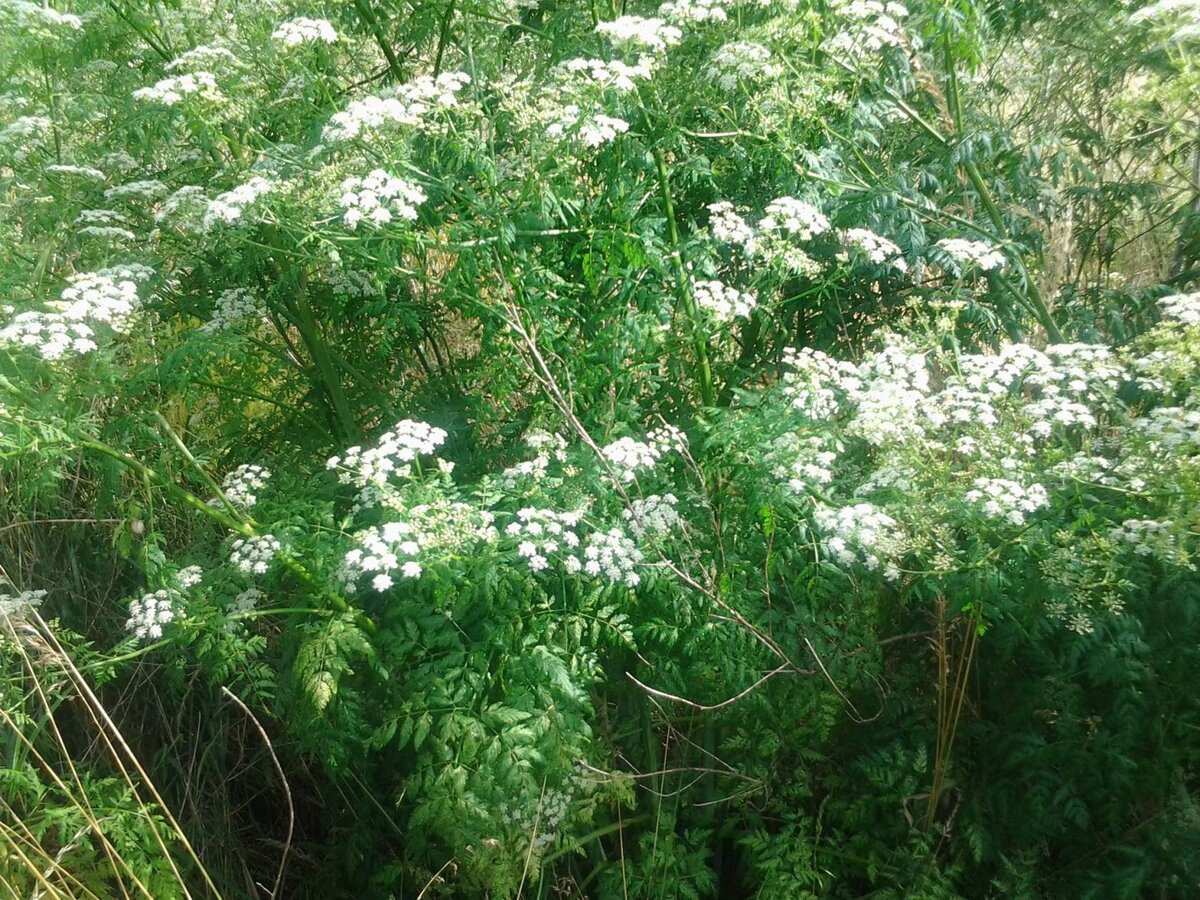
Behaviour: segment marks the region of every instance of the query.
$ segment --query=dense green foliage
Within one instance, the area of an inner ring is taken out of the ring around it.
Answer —
[[[1198,3],[1009,0],[683,0],[636,6],[574,0],[265,0],[0,0],[0,883],[12,897],[1195,897],[1200,889],[1200,188]]]

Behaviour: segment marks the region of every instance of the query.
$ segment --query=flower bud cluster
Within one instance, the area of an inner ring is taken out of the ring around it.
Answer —
[[[248,319],[262,316],[262,304],[257,296],[246,288],[234,288],[223,291],[216,300],[211,318],[199,327],[199,331],[204,334],[215,334],[226,330]]]
[[[778,77],[782,71],[779,65],[771,61],[771,53],[767,48],[757,43],[742,41],[736,41],[724,45],[712,56],[708,73],[724,90],[731,91],[736,89],[740,82],[753,82],[767,80]]]

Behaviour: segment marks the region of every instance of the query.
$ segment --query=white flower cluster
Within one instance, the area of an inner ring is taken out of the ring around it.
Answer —
[[[677,25],[698,24],[708,22],[727,22],[726,0],[668,0],[659,7],[658,14],[665,20]]]
[[[782,380],[783,389],[793,408],[809,419],[822,420],[832,418],[839,410],[842,396],[860,391],[863,382],[858,370],[853,364],[838,360],[820,350],[805,347],[798,351],[788,347],[783,353],[783,363],[787,367]]]
[[[448,435],[444,430],[418,421],[405,419],[379,437],[375,446],[364,450],[360,445],[348,448],[343,456],[333,456],[326,462],[329,469],[339,469],[338,480],[342,483],[365,487],[369,485],[385,486],[393,474],[406,478],[411,472],[411,465],[419,456],[431,454],[444,443]]]
[[[829,220],[816,206],[792,197],[780,197],[770,202],[765,209],[765,214],[756,227],[750,227],[727,200],[710,205],[710,228],[715,239],[738,246],[747,254],[754,254],[779,264],[796,275],[811,278],[820,274],[822,266],[792,241],[807,241],[829,231],[831,227]]]
[[[180,103],[186,98],[193,97],[213,103],[222,103],[227,99],[219,89],[215,75],[206,71],[196,71],[160,80],[152,86],[135,90],[132,95],[134,99],[149,102],[155,102],[170,106]]]
[[[838,451],[830,447],[826,440],[818,436],[811,436],[802,439],[798,434],[788,433],[775,440],[771,448],[771,456],[788,461],[783,465],[775,469],[776,477],[786,478],[789,489],[800,496],[807,495],[810,485],[823,485],[832,482],[834,475],[832,467],[838,456]]]
[[[971,390],[992,396],[1004,395],[1020,381],[1030,375],[1045,376],[1042,380],[1049,384],[1054,364],[1047,355],[1025,344],[1006,345],[999,354],[964,354],[958,357],[959,374],[951,379]]]
[[[1174,523],[1170,520],[1149,520],[1129,519],[1112,529],[1109,536],[1120,545],[1126,546],[1136,554],[1142,556],[1154,556],[1169,562],[1178,562],[1180,557],[1174,531]]]
[[[142,266],[120,267],[72,276],[57,301],[48,304],[54,312],[26,311],[14,316],[0,331],[0,342],[35,348],[44,359],[54,360],[70,354],[83,354],[97,349],[93,325],[104,324],[118,332],[126,331],[138,304],[137,280],[144,280],[151,271]]]
[[[201,567],[197,565],[192,565],[179,570],[175,577],[177,583],[179,587],[186,590],[199,584],[203,578],[203,571]]]
[[[1051,435],[1055,426],[1068,427],[1080,425],[1085,429],[1091,429],[1097,426],[1098,420],[1089,406],[1062,394],[1054,393],[1025,405],[1023,411],[1034,419],[1029,429],[1032,435],[1044,439]]]
[[[834,11],[846,19],[845,28],[824,44],[824,49],[831,53],[848,55],[853,58],[860,58],[878,53],[885,48],[903,46],[904,34],[901,22],[908,14],[908,10],[902,4],[888,0],[837,0],[833,5]]]
[[[163,182],[153,179],[147,179],[127,183],[109,188],[104,191],[105,200],[123,200],[134,199],[146,201],[153,201],[163,198],[169,193],[169,189]]]
[[[733,204],[727,201],[719,201],[708,206],[710,217],[710,232],[715,240],[742,248],[745,253],[752,254],[756,247],[754,230],[741,215],[737,213]]]
[[[586,146],[594,148],[612,141],[619,135],[628,132],[629,124],[624,120],[601,113],[586,113],[576,104],[566,104],[558,109],[546,129],[546,136],[557,139],[575,137]]]
[[[847,430],[876,445],[897,441],[902,442],[923,434],[922,413],[929,387],[929,374],[924,353],[915,353],[900,345],[893,344],[863,363],[858,369],[863,381],[862,390],[850,393],[857,406],[857,414]]]
[[[172,219],[179,219],[192,224],[198,224],[208,209],[209,202],[205,193],[204,188],[198,185],[186,185],[173,192],[163,203],[160,209],[156,211],[154,217],[157,224]]]
[[[622,516],[629,526],[636,538],[641,539],[648,535],[664,535],[682,528],[683,521],[677,509],[678,499],[672,492],[662,495],[655,494],[633,500],[628,508],[623,511]]]
[[[316,19],[305,17],[298,17],[281,23],[271,35],[272,40],[282,43],[285,47],[293,47],[306,43],[322,42],[328,44],[337,43],[338,35],[332,24],[324,19]]]
[[[138,640],[155,640],[162,637],[164,626],[174,621],[177,612],[174,603],[174,596],[167,590],[161,589],[152,593],[148,593],[130,602],[130,614],[126,624],[126,629],[132,632]]]
[[[741,82],[755,82],[777,78],[783,72],[779,65],[771,61],[771,52],[761,44],[743,41],[736,41],[724,45],[715,52],[711,59],[709,73],[724,90],[729,91],[736,89]]]
[[[170,71],[186,70],[198,66],[206,70],[224,65],[235,66],[239,63],[234,53],[227,48],[205,45],[201,45],[186,51],[167,64],[165,68]]]
[[[758,227],[761,231],[783,231],[802,240],[809,240],[829,230],[830,222],[816,206],[792,197],[784,196],[771,201],[765,208],[765,217],[759,222]]]
[[[505,533],[518,541],[517,554],[524,558],[532,571],[537,572],[549,567],[551,559],[559,558],[568,571],[574,573],[580,571],[581,563],[573,553],[581,543],[576,530],[582,517],[580,511],[560,512],[529,507],[518,510],[516,519],[506,527]]]
[[[692,290],[697,306],[712,315],[714,319],[721,323],[727,323],[736,318],[749,318],[757,304],[757,299],[754,294],[739,291],[716,280],[693,281]]]
[[[9,343],[36,349],[43,359],[56,360],[70,354],[83,354],[96,349],[97,345],[93,339],[94,331],[84,323],[70,321],[60,314],[35,311],[27,311],[16,314],[0,331],[0,343]]]
[[[943,252],[959,270],[974,267],[986,272],[1001,269],[1007,263],[1003,253],[986,242],[961,239],[941,239],[935,246]]]
[[[281,542],[269,533],[233,541],[231,548],[230,562],[244,573],[252,575],[261,575],[267,572],[274,557],[282,548]]]
[[[555,67],[556,80],[569,88],[573,87],[578,90],[580,81],[595,88],[628,91],[635,89],[637,81],[649,79],[653,75],[654,61],[651,56],[641,55],[633,66],[619,60],[607,61],[596,59],[574,58],[564,62]]]
[[[1177,407],[1163,407],[1152,410],[1148,415],[1137,418],[1131,424],[1131,429],[1145,436],[1152,444],[1168,451],[1174,451],[1185,445],[1200,445],[1200,410]]]
[[[1024,524],[1029,515],[1048,505],[1050,497],[1044,486],[1035,483],[1027,487],[1009,479],[982,477],[975,479],[973,489],[966,493],[964,499],[969,503],[980,505],[985,517],[1003,519],[1016,526]]]
[[[258,498],[257,494],[266,484],[271,475],[270,470],[255,464],[243,464],[227,474],[222,481],[222,491],[231,503],[243,509],[251,509],[256,503]],[[219,500],[210,500],[210,505],[216,506],[220,504]]]
[[[18,25],[35,33],[30,38],[41,35],[52,35],[56,29],[77,30],[82,29],[82,20],[74,14],[59,12],[41,2],[30,2],[30,0],[9,0],[8,7],[15,13]]]
[[[215,334],[228,329],[248,319],[262,315],[260,299],[249,290],[244,288],[232,288],[222,292],[216,300],[211,318],[199,327],[200,332],[206,334]]]
[[[60,294],[61,299],[52,304],[67,319],[74,322],[87,321],[106,324],[118,333],[127,330],[132,316],[138,305],[138,289],[134,278],[122,276],[120,269],[74,275],[68,279],[69,285]]]
[[[623,437],[602,448],[601,452],[606,461],[616,470],[622,481],[633,481],[639,468],[653,468],[662,452],[652,444],[627,437]]]
[[[596,26],[595,31],[607,37],[616,45],[630,45],[649,48],[654,51],[661,51],[680,42],[682,38],[682,33],[679,28],[667,24],[663,19],[626,15],[612,21],[602,22]]]
[[[887,561],[894,560],[902,551],[902,543],[898,534],[896,521],[873,504],[864,502],[836,508],[817,503],[813,512],[814,524],[824,535],[823,545],[826,551],[838,564],[846,567],[861,564],[870,571],[875,571]],[[899,575],[893,564],[885,566],[885,576],[891,580]]]
[[[395,573],[404,578],[419,578],[423,570],[417,559],[421,550],[415,527],[407,522],[390,522],[356,534],[357,546],[346,554],[344,561],[345,580],[350,587],[361,574],[373,574],[372,583],[374,590],[382,592],[393,586]]]
[[[1164,297],[1159,300],[1159,306],[1164,317],[1178,321],[1188,326],[1200,326],[1200,291],[1189,294],[1180,293]]]
[[[406,509],[398,507],[405,519],[370,528],[355,535],[357,546],[345,555],[342,576],[348,588],[352,588],[361,576],[370,574],[372,587],[377,591],[388,590],[395,582],[395,578],[419,578],[422,572],[422,555],[435,552],[457,553],[481,543],[492,543],[498,538],[492,513],[456,501],[440,500],[434,503],[422,504]]]
[[[45,167],[44,172],[53,174],[74,176],[97,181],[103,181],[107,178],[103,172],[93,167],[70,164],[53,164]]]
[[[651,430],[647,435],[647,440],[662,454],[669,452],[686,453],[687,449],[687,439],[685,433],[676,426],[665,424]]]
[[[891,266],[901,272],[906,272],[908,268],[907,263],[902,256],[900,247],[890,240],[880,236],[871,230],[863,228],[853,228],[843,232],[843,240],[845,244],[862,252],[873,264],[880,265],[890,261]]]
[[[128,225],[128,218],[115,210],[101,209],[83,209],[76,218],[74,224],[81,226],[76,232],[80,234],[95,234],[107,231],[127,235],[130,240],[134,239],[135,235],[127,229],[119,226]]]
[[[203,225],[206,230],[216,223],[233,225],[241,219],[246,208],[276,189],[276,183],[261,176],[253,176],[246,182],[228,191],[222,193],[211,200],[205,213]]]
[[[418,216],[417,206],[426,201],[426,196],[420,188],[405,180],[391,175],[382,169],[375,169],[364,177],[349,177],[342,182],[339,203],[345,211],[343,221],[352,229],[365,220],[371,225],[377,227],[390,223],[397,217],[407,220],[416,220]]]
[[[32,148],[31,144],[51,131],[51,119],[41,116],[22,116],[9,123],[0,129],[0,149],[10,151],[17,160],[24,159]]]
[[[539,481],[545,477],[552,459],[561,463],[566,461],[567,442],[561,435],[535,430],[524,436],[524,443],[536,453],[532,459],[525,460],[503,470],[500,476],[502,484],[509,490],[513,490],[521,479],[528,478]]]
[[[15,594],[10,594],[6,592],[0,592],[0,618],[15,617],[30,609],[37,609],[42,603],[47,594],[46,590],[34,590],[32,591],[21,591]]]
[[[324,134],[326,141],[348,141],[362,136],[367,132],[405,126],[419,129],[429,127],[431,114],[439,110],[455,108],[460,105],[457,95],[471,80],[464,72],[447,72],[436,77],[422,76],[383,94],[370,96],[354,101],[344,110],[332,116]]]
[[[1069,344],[1050,344],[1045,350],[1045,355],[1051,362],[1050,366],[1032,373],[1028,378],[1029,383],[1044,390],[1055,390],[1083,397],[1091,397],[1097,390],[1116,391],[1127,378],[1126,370],[1115,358],[1111,349],[1105,345],[1077,343]]]
[[[605,531],[596,531],[589,535],[583,552],[582,573],[592,577],[602,577],[614,583],[619,583],[632,588],[640,584],[641,576],[636,570],[643,560],[643,553],[621,527],[615,526]],[[575,564],[565,561],[568,571],[575,571]]]

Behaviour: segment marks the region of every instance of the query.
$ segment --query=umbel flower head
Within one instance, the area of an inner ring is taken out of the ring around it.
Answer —
[[[357,446],[348,448],[343,456],[333,456],[327,462],[327,468],[338,470],[338,481],[363,487],[373,484],[379,486],[385,485],[393,474],[403,477],[411,473],[411,466],[420,456],[431,454],[446,441],[447,434],[444,430],[415,420],[405,419],[379,437],[376,446],[367,449]]]

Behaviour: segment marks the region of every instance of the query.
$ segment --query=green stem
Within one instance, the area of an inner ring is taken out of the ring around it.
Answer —
[[[697,360],[699,386],[703,405],[709,407],[715,405],[716,397],[706,338],[682,255],[682,244],[678,227],[667,165],[661,147],[655,143],[650,147],[654,160],[671,243],[671,256],[676,278],[676,291],[689,322]],[[639,91],[637,99],[647,139],[652,139],[653,131],[650,124],[650,118]]]
[[[296,301],[301,335],[317,366],[333,407],[346,438],[352,441],[359,440],[361,434],[333,365],[329,350],[320,331],[308,297],[306,272],[301,268],[296,293]]]
[[[153,415],[179,449],[220,501],[222,502],[232,517],[240,519],[253,529],[255,523],[230,501],[221,487],[204,469],[160,412],[154,411]]]
[[[384,55],[390,72],[398,82],[402,82],[406,79],[404,73],[390,43],[386,38],[376,16],[364,0],[354,0],[355,7],[359,15],[367,25]]]
[[[255,532],[251,526],[233,519],[224,512],[208,505],[205,501],[161,475],[150,467],[112,447],[99,441],[84,439],[79,442],[79,446],[116,460],[158,486],[171,495],[235,532],[246,537],[254,536]]]
[[[446,45],[449,37],[450,27],[455,11],[455,0],[449,0],[441,25],[433,70],[434,78],[440,74]]]

